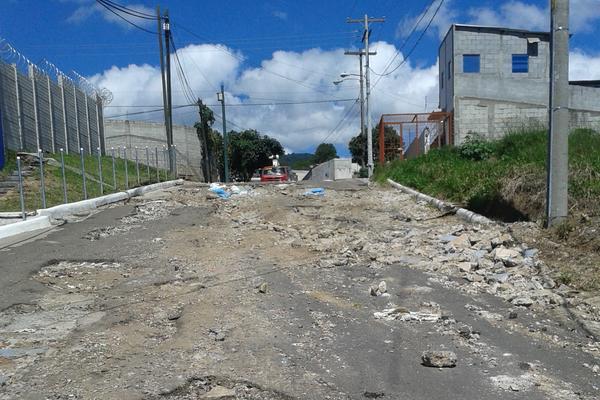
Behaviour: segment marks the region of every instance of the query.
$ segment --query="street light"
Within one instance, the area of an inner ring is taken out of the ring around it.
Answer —
[[[345,72],[340,74],[341,79],[337,80],[333,82],[334,85],[338,85],[347,80],[356,80],[360,81],[360,117],[361,121],[360,132],[361,136],[367,140],[365,142],[368,147],[372,145],[367,138],[369,134],[365,132],[365,113],[364,111],[365,107],[364,88],[363,79],[364,77],[362,73],[363,68],[362,65],[362,56],[360,62],[360,73],[358,74]],[[352,78],[356,76],[358,78]]]

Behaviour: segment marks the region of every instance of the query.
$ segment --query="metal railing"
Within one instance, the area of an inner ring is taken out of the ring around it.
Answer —
[[[169,175],[166,147],[153,149],[117,147],[108,149],[108,156],[102,156],[100,149],[94,154],[90,154],[81,147],[78,154],[67,154],[62,147],[53,157],[47,157],[41,149],[36,153],[17,153],[16,162],[16,191],[7,191],[4,195],[9,197],[0,202],[1,211],[16,211],[15,207],[19,208],[22,219],[27,219],[28,211],[92,198],[136,187],[168,180],[177,176],[177,170],[174,177]],[[15,198],[17,190],[18,194],[18,205]]]

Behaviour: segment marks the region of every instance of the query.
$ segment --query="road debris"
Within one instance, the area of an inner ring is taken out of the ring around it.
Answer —
[[[457,362],[457,358],[455,353],[450,351],[436,351],[431,350],[422,352],[421,360],[423,365],[428,367],[445,368],[452,368],[456,366]]]

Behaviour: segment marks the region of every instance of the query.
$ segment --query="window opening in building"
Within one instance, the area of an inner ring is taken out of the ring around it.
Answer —
[[[452,79],[451,78],[452,62],[453,61],[448,61],[448,70],[447,72],[448,80]]]
[[[512,72],[515,73],[528,73],[528,60],[529,58],[527,54],[513,54],[512,57]]]
[[[444,84],[444,74],[445,73],[441,72],[441,80],[440,85],[443,90]]]
[[[527,52],[528,56],[533,57],[537,57],[538,55],[538,43],[540,42],[534,41],[529,41],[527,45]]]
[[[480,71],[480,55],[478,54],[467,54],[463,55],[463,72],[466,73],[479,73]]]

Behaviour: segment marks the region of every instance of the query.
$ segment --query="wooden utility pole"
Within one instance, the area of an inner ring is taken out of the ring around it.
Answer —
[[[551,0],[551,32],[550,55],[549,126],[547,167],[547,188],[546,205],[547,227],[555,225],[565,220],[568,214],[568,147],[569,123],[569,0]]]
[[[366,59],[365,65],[366,97],[366,107],[367,129],[367,157],[368,177],[371,178],[373,174],[373,169],[374,165],[373,160],[372,135],[372,127],[370,101],[370,73],[369,40],[370,34],[369,23],[381,22],[380,23],[386,22],[384,18],[370,18],[365,14],[364,19],[347,19],[347,23],[364,23],[364,29],[363,39],[364,47],[364,52]]]

